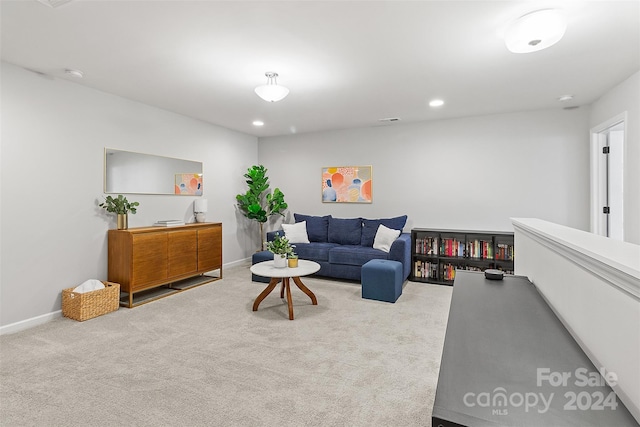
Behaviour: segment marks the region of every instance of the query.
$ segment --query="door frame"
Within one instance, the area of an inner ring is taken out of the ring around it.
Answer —
[[[627,112],[625,111],[594,127],[590,131],[591,140],[590,157],[590,231],[595,234],[607,236],[607,225],[606,218],[602,213],[602,207],[606,205],[607,191],[607,187],[605,174],[607,173],[606,159],[602,154],[602,148],[606,142],[606,131],[615,126],[622,124],[624,129],[622,145],[623,155],[623,174],[624,170],[627,130]],[[622,225],[624,231],[624,222]]]

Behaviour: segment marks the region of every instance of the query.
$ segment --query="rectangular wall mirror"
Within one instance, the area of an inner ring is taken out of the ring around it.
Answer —
[[[202,187],[203,167],[201,162],[192,161],[147,154],[124,151],[105,147],[104,178],[104,193],[113,193],[158,194],[191,195],[202,195]]]

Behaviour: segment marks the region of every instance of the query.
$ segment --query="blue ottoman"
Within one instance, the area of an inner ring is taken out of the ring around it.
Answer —
[[[273,260],[273,253],[269,251],[261,251],[253,254],[252,257],[252,265],[265,261]],[[268,277],[258,276],[252,273],[252,281],[257,282],[270,283],[270,278]]]
[[[402,293],[402,286],[403,282],[402,277],[402,264],[396,261],[375,259],[369,261],[362,266],[361,274],[362,298],[395,303]]]

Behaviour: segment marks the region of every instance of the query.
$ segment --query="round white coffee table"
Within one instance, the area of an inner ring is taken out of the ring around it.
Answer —
[[[294,320],[293,307],[290,288],[289,279],[293,279],[294,283],[311,299],[313,305],[317,305],[317,299],[313,292],[306,287],[299,278],[315,273],[320,270],[320,265],[316,262],[300,259],[298,262],[298,267],[292,268],[287,267],[281,268],[276,268],[273,261],[266,261],[255,264],[251,266],[250,270],[253,274],[271,278],[268,285],[256,299],[253,305],[253,311],[257,311],[259,305],[266,296],[270,294],[279,282],[282,281],[280,297],[283,298],[286,290],[286,299],[288,304],[289,316],[289,320]]]

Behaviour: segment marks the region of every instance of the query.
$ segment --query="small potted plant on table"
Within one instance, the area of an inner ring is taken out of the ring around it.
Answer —
[[[288,255],[288,267],[291,268],[297,268],[298,266],[298,255],[294,253]]]
[[[278,268],[283,268],[287,266],[287,256],[295,255],[293,250],[294,246],[290,244],[288,239],[282,236],[278,233],[275,234],[274,240],[266,243],[267,250],[271,251],[274,255],[274,266]]]
[[[120,230],[124,229],[124,230],[128,229],[128,213],[136,214],[136,207],[139,206],[139,202],[130,202],[123,195],[119,195],[115,198],[111,196],[106,197],[104,202],[99,204],[99,206],[107,210],[108,212],[117,214],[117,228]]]

